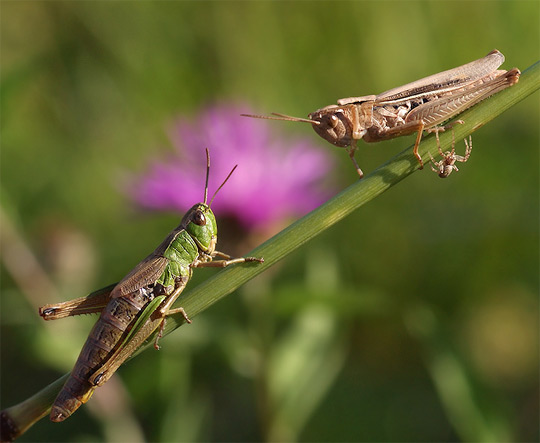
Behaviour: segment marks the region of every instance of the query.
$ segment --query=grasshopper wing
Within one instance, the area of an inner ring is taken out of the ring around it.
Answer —
[[[143,260],[128,274],[121,280],[111,294],[111,298],[123,297],[149,285],[153,284],[158,280],[168,264],[169,260],[163,256],[164,253],[177,236],[179,231],[175,228],[152,253]]]
[[[169,261],[168,259],[162,256],[158,255],[154,252],[147,257],[142,261],[128,274],[119,282],[112,292],[111,297],[114,298],[126,296],[140,289],[156,282],[164,271]]]
[[[432,92],[437,92],[439,93],[460,88],[467,84],[475,81],[489,74],[494,73],[497,69],[505,60],[504,55],[497,50],[494,50],[482,58],[458,67],[432,75],[396,88],[394,88],[377,95],[376,101],[397,101]]]

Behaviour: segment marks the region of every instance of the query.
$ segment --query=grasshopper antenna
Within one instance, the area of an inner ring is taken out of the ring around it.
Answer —
[[[254,118],[286,121],[303,122],[320,125],[320,121],[314,121],[310,119],[295,117],[277,113],[271,113],[271,116],[256,115],[248,114],[241,114],[241,116],[249,117]]]
[[[237,167],[239,165],[235,165],[232,169],[228,175],[222,183],[214,193],[211,200],[208,206],[211,207],[211,205],[215,197],[219,191],[225,184],[233,173]]]
[[[204,204],[206,205],[207,202],[208,192],[209,173],[210,169],[210,157],[208,148],[206,148],[207,166],[206,171],[206,175],[204,193]]]

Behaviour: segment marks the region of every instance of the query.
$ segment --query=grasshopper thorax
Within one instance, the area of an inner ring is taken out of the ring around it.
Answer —
[[[217,225],[215,217],[212,211],[208,205],[203,203],[198,203],[191,208],[185,215],[182,220],[181,225],[193,239],[196,243],[200,250],[207,254],[212,254],[215,249],[217,241]]]
[[[350,116],[346,109],[343,108],[336,105],[330,105],[313,112],[308,115],[309,119],[313,121],[313,127],[317,134],[329,142],[339,147],[346,147],[351,145],[353,129]]]

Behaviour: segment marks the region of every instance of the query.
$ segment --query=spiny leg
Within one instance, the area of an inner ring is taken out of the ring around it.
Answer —
[[[443,164],[443,160],[436,162],[434,158],[431,153],[430,151],[429,153],[431,161],[430,166],[432,170],[433,171],[437,173],[441,173],[441,165]],[[442,151],[440,144],[439,136],[438,130],[437,132],[435,132],[436,136],[436,140],[438,149],[440,155],[444,157],[444,153]],[[433,167],[433,165],[437,166],[437,169]]]
[[[192,267],[226,267],[233,264],[245,263],[250,262],[254,262],[263,263],[265,259],[261,258],[251,257],[231,258],[226,254],[220,252],[215,254],[222,257],[229,257],[228,259],[220,260],[214,260],[205,262],[201,261],[196,262]]]
[[[466,147],[465,156],[456,155],[456,160],[462,162],[466,162],[469,158],[471,154],[472,148],[472,137],[473,136],[469,135],[469,141],[468,143],[466,138],[464,141]]]
[[[462,124],[465,122],[462,120],[457,120],[444,126],[438,126],[431,128],[426,129],[426,132],[431,133],[435,133],[437,144],[438,149],[439,153],[443,158],[440,162],[435,162],[430,152],[430,156],[432,161],[438,168],[436,171],[432,166],[431,169],[438,173],[441,178],[446,178],[450,174],[453,169],[457,169],[454,165],[455,161],[454,157],[455,151],[455,135],[452,131],[452,149],[445,154],[441,148],[439,136],[439,132],[443,132],[449,129],[451,129],[457,124]]]
[[[421,140],[423,131],[425,126],[422,120],[419,124],[418,131],[414,147],[413,148],[413,153],[417,160],[419,164],[419,169],[423,169],[424,166],[423,161],[419,153],[418,152],[419,145]]]
[[[355,158],[355,152],[357,148],[355,139],[354,141],[353,139],[350,146],[346,148],[348,154],[358,174],[360,179],[363,178],[363,172],[359,166]]]
[[[228,260],[232,259],[232,255],[231,257],[230,255],[220,251],[213,251],[215,252],[211,255],[214,257],[219,257],[223,259]]]
[[[438,148],[441,155],[444,157],[444,155],[440,146],[440,142],[438,136],[439,132],[443,132],[447,130],[451,129],[457,124],[462,124],[465,122],[462,120],[457,120],[447,124],[443,126],[437,126],[430,128],[424,129],[424,123],[422,122],[420,123],[421,125],[419,129],[413,152],[420,164],[421,165],[419,169],[423,169],[423,162],[418,152],[418,149],[422,134],[424,130],[428,133],[435,133],[436,135]],[[452,151],[454,151],[455,141],[453,139],[452,146]]]
[[[453,139],[452,140],[452,147],[451,151],[443,152],[440,144],[439,133],[438,129],[435,133],[437,145],[439,153],[442,158],[439,162],[436,162],[430,152],[429,154],[432,162],[437,168],[436,170],[431,163],[430,165],[432,170],[438,174],[440,178],[444,178],[448,177],[453,170],[458,170],[456,166],[454,165],[455,161],[455,139],[454,132],[452,132]]]
[[[452,149],[443,153],[439,141],[438,130],[436,136],[439,152],[442,158],[439,162],[435,162],[430,152],[430,155],[432,162],[438,168],[436,169],[431,165],[433,171],[438,173],[439,177],[444,178],[448,177],[454,170],[459,171],[458,167],[455,165],[456,161],[462,162],[466,162],[470,156],[472,148],[472,136],[469,136],[469,144],[465,138],[466,149],[465,156],[455,155],[455,137],[453,132],[452,145]]]
[[[164,329],[166,324],[166,317],[179,313],[181,313],[183,317],[188,324],[191,324],[192,322],[185,311],[182,307],[172,309],[170,308],[185,287],[190,278],[187,277],[177,277],[175,281],[175,288],[174,290],[160,309],[159,311],[162,317],[162,321],[160,322],[158,334],[156,336],[154,343],[154,349],[159,350],[160,348],[157,342],[162,338]]]

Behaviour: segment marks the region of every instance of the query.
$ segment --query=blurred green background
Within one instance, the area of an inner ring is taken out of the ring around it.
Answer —
[[[242,288],[163,340],[161,352],[147,351],[129,363],[63,425],[41,420],[19,441],[538,441],[539,108],[537,95],[526,99],[475,134],[472,158],[446,181],[427,171],[416,173]],[[152,250],[178,222],[179,214],[139,214],[118,188],[124,174],[143,170],[147,160],[168,150],[165,127],[176,115],[194,115],[210,102],[243,102],[259,113],[279,112],[300,116],[347,96],[373,94],[482,57],[495,47],[506,55],[505,68],[527,68],[539,58],[539,2],[23,2],[1,2],[2,109],[1,206],[2,227],[1,408],[20,402],[71,369],[95,316],[45,323],[37,316],[37,306],[78,297],[120,279],[134,264]],[[309,137],[336,157],[335,183],[342,189],[357,178],[346,154],[323,141],[308,126],[275,122],[274,131]],[[411,137],[361,146],[357,157],[367,173],[412,142]],[[248,253],[244,244],[222,220],[221,250]],[[214,271],[200,270],[191,286]]]

